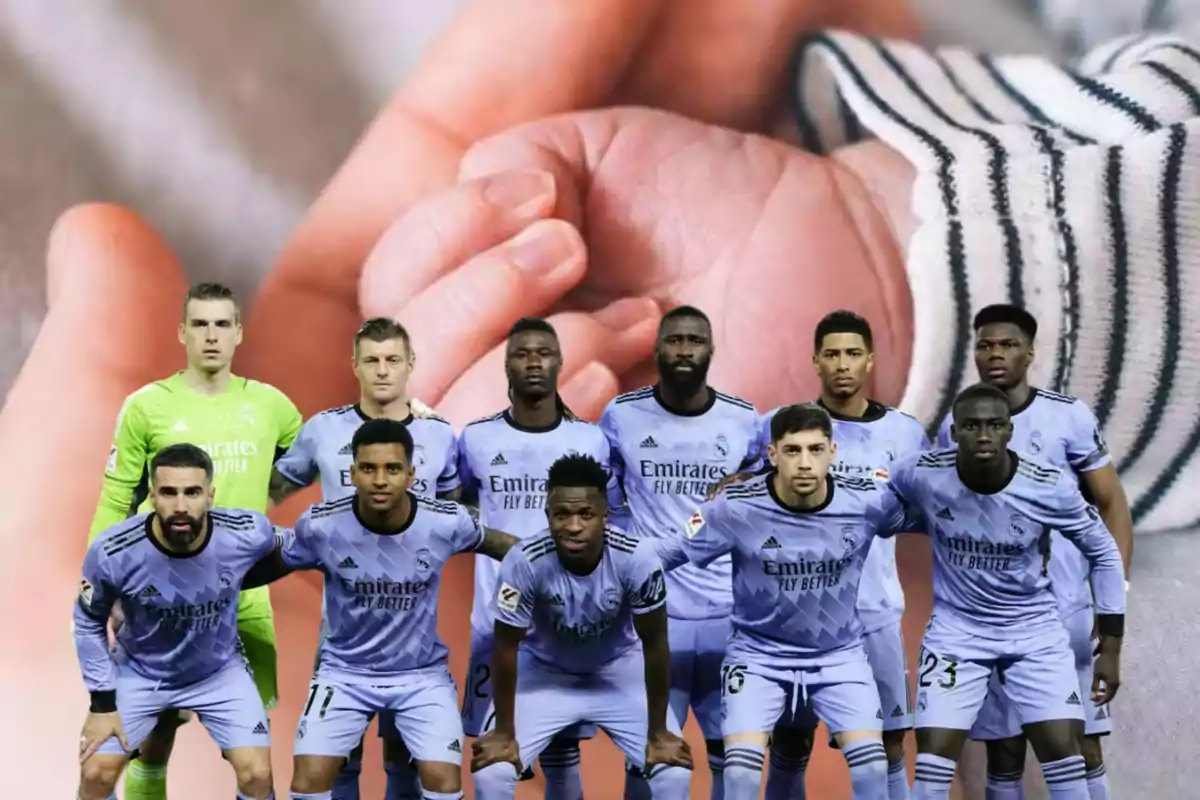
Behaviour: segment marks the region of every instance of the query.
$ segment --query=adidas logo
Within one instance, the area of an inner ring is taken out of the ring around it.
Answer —
[[[954,520],[953,512],[947,507],[942,508],[935,516],[939,519],[950,520]]]
[[[1108,717],[1106,706],[1098,708],[1094,719],[1098,721],[1102,720],[1106,720]]]
[[[548,601],[550,605],[560,606],[564,605],[564,600],[559,594],[555,594],[551,595]]]
[[[877,719],[878,719],[882,720],[883,718],[882,712],[881,709],[877,711]]]
[[[1073,705],[1077,706],[1081,705],[1081,703],[1077,692],[1072,692],[1065,702],[1069,705]]]
[[[151,584],[139,593],[139,597],[156,597],[160,596],[160,593],[155,586]]]
[[[450,752],[462,754],[461,746],[458,740],[454,740],[448,745],[447,750]]]
[[[502,453],[497,453],[495,457],[490,461],[491,466],[498,466],[507,465],[507,462]]]
[[[642,448],[656,448],[659,446],[652,435],[647,437],[641,441],[640,446]]]
[[[256,735],[267,735],[269,732],[267,726],[260,720],[253,729],[252,733]]]
[[[357,565],[352,557],[346,556],[338,565],[338,569],[357,569]]]
[[[896,706],[891,714],[892,719],[904,717],[904,712],[902,708],[897,704]]]
[[[338,451],[338,455],[353,455],[352,443],[348,443]]]
[[[781,545],[774,536],[771,536],[762,544],[761,549],[781,549]]]

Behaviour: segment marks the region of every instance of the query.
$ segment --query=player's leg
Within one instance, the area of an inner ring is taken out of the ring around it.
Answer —
[[[1049,796],[1054,800],[1086,800],[1089,796],[1081,744],[1084,718],[1078,675],[1066,631],[1060,629],[1049,634],[1023,657],[1016,660],[1004,670],[1005,688],[1024,725],[1024,731],[1041,765]]]
[[[222,752],[235,773],[239,800],[265,800],[273,796],[273,787],[270,754],[270,739],[268,718],[255,683],[244,663],[237,661],[204,680],[190,685],[177,693],[177,702],[194,710],[201,723]]]
[[[709,767],[712,777],[712,788],[710,800],[724,800],[723,778],[725,757],[722,730],[722,700],[721,683],[722,667],[731,629],[731,620],[726,618],[697,621],[695,633],[695,652],[691,685],[690,704],[705,741]],[[687,720],[685,715],[677,714],[676,718],[682,723]]]
[[[913,796],[917,800],[947,800],[957,764],[970,730],[985,699],[995,659],[994,654],[980,642],[971,642],[955,631],[942,631],[934,618],[930,621],[921,650],[918,669],[916,715],[917,760]]]
[[[583,711],[586,707],[586,689],[579,687],[571,676],[543,669],[523,652],[519,655],[518,680],[515,702],[515,733],[522,765],[532,764],[556,736],[568,729],[578,726],[585,717]],[[512,800],[521,776],[511,763],[492,764],[472,774],[476,800]],[[419,758],[416,747],[412,747],[414,754]]]
[[[382,741],[383,761],[386,778],[385,800],[419,800],[421,796],[421,788],[414,760],[405,743],[399,735],[390,711],[384,711],[379,715],[378,734]],[[361,765],[361,746],[357,749],[359,761]],[[335,793],[334,800],[340,800]]]
[[[126,668],[118,667],[117,685],[118,711],[130,752],[135,752],[145,744],[161,717],[169,713],[172,719],[178,716],[168,711],[178,702],[174,694],[161,690],[157,682],[146,679]],[[95,754],[81,765],[79,795],[86,800],[106,800],[112,796],[121,773],[129,761],[129,755],[115,738],[110,738],[100,746]]]
[[[567,731],[554,738],[539,757],[538,762],[541,767],[545,781],[545,800],[583,800],[580,738],[594,738],[594,725],[586,728]]]
[[[883,717],[883,744],[887,756],[888,788],[888,800],[907,800],[909,793],[905,754],[905,740],[908,732],[913,726],[913,712],[905,646],[901,624],[898,619],[894,624],[870,632],[864,638],[864,647],[879,695]]]
[[[815,729],[803,729],[777,725],[771,735],[770,744],[769,766],[765,796],[765,800],[806,800],[805,776],[815,739]]]
[[[311,684],[301,712],[295,736],[291,798],[330,800],[333,786],[349,755],[362,740],[370,721],[378,711],[386,707],[387,699],[376,687],[360,685],[340,675],[318,673]]]
[[[1095,659],[1095,643],[1091,637],[1094,621],[1094,612],[1090,606],[1085,606],[1068,615],[1064,620],[1074,657],[1080,688],[1080,699],[1083,704],[1084,720],[1084,737],[1082,741],[1082,753],[1085,763],[1090,800],[1109,800],[1108,782],[1101,743],[1103,738],[1112,732],[1111,708],[1107,705],[1098,707],[1091,698],[1091,689]]]
[[[350,753],[336,779],[332,791],[332,800],[360,800],[359,781],[361,775],[364,746],[364,742],[360,741],[358,745]]]
[[[166,779],[167,765],[175,743],[177,729],[191,719],[190,712],[167,710],[160,714],[153,729],[144,740],[126,769],[124,796],[127,800],[166,800]]]
[[[747,666],[732,659],[722,665],[722,678],[723,738],[725,759],[724,780],[724,800],[757,800],[762,785],[764,757],[770,733],[781,719],[787,706],[788,691],[791,681],[785,676],[770,677],[749,672]]]
[[[825,723],[841,751],[849,767],[853,799],[860,800],[888,797],[887,755],[882,740],[883,715],[879,695],[871,669],[864,652],[859,660],[815,671],[806,680],[811,706],[817,717]]]
[[[1027,746],[1019,717],[1004,688],[1003,678],[1005,662],[1001,662],[991,676],[988,694],[968,737],[985,743],[987,756],[987,800],[1024,800],[1023,775],[1024,777]]]
[[[595,688],[587,692],[581,712],[603,729],[631,763],[637,767],[646,780],[654,800],[687,800],[690,790],[691,770],[684,767],[662,764],[645,765],[648,726],[647,705],[644,678],[644,660],[640,651],[634,651],[608,664],[594,680]],[[668,710],[666,723],[669,731],[681,736],[681,728],[675,714]]]
[[[461,768],[464,736],[458,708],[458,694],[447,667],[437,667],[410,672],[402,683],[388,687],[388,721],[392,729],[384,734],[405,742],[414,759],[424,797],[439,800],[462,797]]]

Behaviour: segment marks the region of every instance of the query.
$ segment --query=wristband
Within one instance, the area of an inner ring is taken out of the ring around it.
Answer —
[[[1124,631],[1124,624],[1125,618],[1124,614],[1099,614],[1097,617],[1097,631],[1100,636],[1105,637],[1122,638]]]
[[[109,713],[114,713],[117,711],[116,690],[110,690],[108,691],[94,691],[90,693],[90,705],[89,709],[90,713],[104,714]]]

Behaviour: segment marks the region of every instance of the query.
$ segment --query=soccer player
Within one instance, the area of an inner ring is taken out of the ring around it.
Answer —
[[[520,538],[536,535],[545,529],[546,480],[549,467],[567,452],[590,455],[606,466],[609,462],[609,445],[598,426],[574,417],[562,403],[556,390],[563,357],[554,327],[540,318],[519,319],[509,331],[505,360],[511,404],[507,410],[466,425],[459,439],[459,468],[464,500],[479,506],[482,524],[502,529]],[[477,738],[490,729],[494,721],[491,675],[497,564],[476,558],[470,660],[462,710],[466,734]],[[578,739],[594,737],[594,725],[565,731],[542,752],[540,762],[546,778],[546,800],[579,800],[582,796]],[[614,481],[610,488],[615,509],[620,493]]]
[[[612,448],[612,468],[624,491],[632,519],[631,529],[640,537],[670,536],[723,477],[743,470],[756,469],[761,463],[757,413],[751,403],[711,388],[706,379],[714,352],[711,322],[701,310],[682,305],[666,313],[661,320],[656,348],[659,383],[616,397],[604,411],[600,423]],[[720,794],[723,747],[721,736],[720,669],[730,631],[732,561],[722,557],[703,569],[688,564],[667,575],[673,713],[683,723],[691,706],[705,739],[716,799]],[[646,796],[645,783],[633,769],[629,774],[629,792],[634,796]]]
[[[185,370],[141,388],[128,397],[120,412],[104,476],[103,489],[91,530],[92,536],[119,523],[143,505],[148,474],[146,468],[156,452],[173,443],[196,443],[210,455],[214,464],[215,503],[220,507],[265,511],[268,505],[268,488],[274,459],[294,441],[303,421],[297,409],[282,393],[270,386],[231,374],[231,363],[242,336],[239,307],[230,289],[215,283],[199,283],[187,292],[178,336],[188,358]],[[276,701],[276,652],[273,614],[267,588],[242,593],[238,609],[238,635],[263,703],[270,709]],[[174,744],[175,729],[186,717],[175,711],[166,713],[152,735],[143,740],[139,757],[130,764],[125,783],[125,800],[166,800],[166,764]]]
[[[276,502],[320,479],[324,503],[352,494],[350,442],[355,431],[365,420],[379,418],[396,419],[408,427],[414,441],[413,457],[414,481],[410,491],[421,496],[457,499],[459,492],[456,438],[451,424],[437,416],[425,415],[418,418],[410,407],[407,386],[415,360],[408,331],[393,319],[376,318],[365,321],[353,339],[353,367],[360,385],[360,402],[323,411],[305,423],[294,443],[276,463],[271,484],[271,496]],[[387,800],[413,800],[421,796],[411,759],[384,713],[378,729],[384,741],[384,763],[387,774]],[[363,751],[360,744],[351,755],[333,790],[334,800],[358,800]]]
[[[924,637],[918,675],[916,797],[920,800],[948,797],[958,757],[988,691],[989,680],[995,671],[1041,764],[1051,799],[1087,800],[1089,791],[1081,749],[1084,691],[1101,706],[1111,700],[1118,688],[1120,644],[1124,626],[1124,575],[1119,550],[1096,509],[1083,500],[1075,474],[1009,450],[1013,427],[1008,395],[997,387],[978,383],[955,398],[951,436],[957,449],[934,451],[905,459],[893,466],[889,486],[924,516],[933,551],[933,613]],[[1072,648],[1051,589],[1048,567],[1053,558],[1052,530],[1079,548],[1090,564],[1100,642],[1091,687],[1080,689]]]
[[[815,328],[813,364],[822,385],[818,404],[832,416],[832,438],[837,451],[830,469],[835,474],[872,480],[886,480],[891,463],[897,458],[930,448],[923,426],[910,416],[867,398],[865,385],[874,363],[873,337],[869,322],[851,311],[838,310],[824,317]],[[905,601],[896,566],[895,538],[876,538],[871,545],[860,582],[857,609],[864,628],[864,645],[883,707],[883,740],[888,759],[888,800],[905,800],[910,797],[903,745],[906,733],[912,726],[908,669],[901,624]],[[805,797],[804,778],[813,743],[811,738],[797,739],[795,729],[781,728],[772,736],[766,800],[791,800]],[[775,410],[763,416],[763,441],[771,441],[770,428]]]
[[[254,682],[238,649],[237,598],[246,572],[276,549],[274,526],[255,511],[212,511],[214,463],[202,449],[188,444],[173,444],[159,449],[150,461],[150,511],[118,523],[95,536],[87,551],[74,622],[76,648],[91,703],[80,741],[80,800],[109,800],[129,756],[148,736],[165,709],[193,709],[235,771],[239,798],[273,798],[267,714]],[[110,650],[107,627],[111,610],[119,601],[125,612],[114,649]]]
[[[425,800],[457,800],[461,798],[462,727],[457,706],[457,692],[447,664],[447,649],[437,636],[437,601],[441,570],[456,553],[477,552],[499,561],[516,540],[507,534],[482,528],[468,509],[456,503],[426,498],[412,493],[414,444],[409,428],[397,420],[377,419],[362,423],[351,440],[353,495],[315,505],[303,514],[277,554],[277,570],[254,574],[247,584],[277,579],[292,569],[318,569],[324,574],[328,628],[314,679],[296,733],[291,797],[295,800],[329,800],[335,780],[376,713],[391,711],[389,721],[414,757]]]
[[[600,463],[587,455],[567,455],[556,461],[548,471],[545,515],[550,527],[512,549],[501,564],[497,594],[492,679],[496,718],[493,729],[474,743],[472,765],[478,800],[512,800],[520,773],[558,733],[587,720],[600,726],[648,778],[654,798],[685,800],[689,795],[691,755],[669,706],[670,663],[666,609],[667,589],[661,565],[650,540],[639,541],[607,525],[609,475]]]
[[[733,630],[722,669],[723,731],[725,748],[724,795],[727,800],[751,800],[759,796],[765,750],[772,730],[791,729],[810,740],[819,720],[825,722],[848,761],[855,800],[887,798],[887,758],[883,743],[880,699],[863,644],[863,626],[855,608],[863,568],[874,539],[910,527],[903,504],[880,482],[829,472],[836,453],[829,414],[813,403],[784,407],[773,416],[768,454],[772,470],[723,491],[692,514],[681,535],[662,542],[660,553],[668,570],[687,560],[702,567],[730,553],[733,560]]]
[[[1028,373],[1033,362],[1037,322],[1026,310],[1008,305],[993,305],[980,310],[974,319],[976,364],[981,380],[1006,392],[1013,426],[1013,449],[1044,461],[1076,477],[1086,498],[1095,504],[1122,553],[1125,569],[1129,568],[1133,542],[1131,513],[1125,494],[1095,416],[1081,400],[1030,386]],[[1108,800],[1108,784],[1100,739],[1112,731],[1111,710],[1092,703],[1090,690],[1094,657],[1092,590],[1088,582],[1088,563],[1078,549],[1055,535],[1049,571],[1051,587],[1071,639],[1085,716],[1083,751],[1093,800]],[[1004,687],[995,680],[970,738],[987,742],[989,791],[995,800],[1020,800],[1027,747],[1014,705],[1005,696]],[[945,420],[939,432],[939,447],[952,447],[949,418]]]

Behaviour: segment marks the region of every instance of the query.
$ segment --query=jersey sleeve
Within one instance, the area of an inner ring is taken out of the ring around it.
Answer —
[[[282,546],[284,534],[283,529],[276,527],[264,514],[255,514],[255,523],[250,544],[251,565],[255,562],[266,557]]]
[[[297,520],[293,529],[283,531],[280,551],[283,562],[290,568],[294,570],[315,569],[321,564],[318,556],[319,544],[315,541],[318,535],[315,530],[311,520],[311,508]]]
[[[951,437],[950,431],[952,423],[952,416],[948,413],[939,426],[938,431],[936,444],[939,449],[949,448],[953,448],[955,445]]]
[[[756,411],[751,414],[747,424],[748,448],[739,467],[739,472],[756,472],[762,469],[766,455],[766,448],[767,440],[763,435],[763,427],[761,423],[761,418]]]
[[[876,536],[887,538],[899,533],[924,529],[919,514],[886,482],[879,482],[872,509],[871,527]]]
[[[612,479],[618,486],[622,486],[625,473],[625,465],[620,448],[619,436],[614,411],[614,406],[611,402],[600,417],[599,426],[607,442],[609,451],[609,468]]]
[[[730,520],[731,515],[725,495],[719,495],[713,500],[702,504],[683,525],[682,550],[690,562],[700,567],[706,567],[718,558],[729,553],[734,549],[735,537]]]
[[[140,391],[128,396],[120,410],[104,473],[101,494],[91,527],[89,541],[93,540],[100,533],[126,519],[132,510],[135,494],[144,477],[149,456],[150,438],[149,426],[143,403],[144,394]]]
[[[108,640],[107,623],[112,609],[118,597],[118,588],[106,568],[107,562],[103,552],[104,542],[94,542],[85,556],[79,593],[73,612],[73,625],[75,645],[84,683],[88,692],[113,691],[116,687],[116,669],[111,657]]]
[[[465,430],[462,435],[458,437],[456,445],[457,458],[456,460],[459,483],[462,489],[463,500],[469,502],[477,502],[479,493],[477,480],[470,467],[469,433]]]
[[[479,522],[478,516],[472,513],[470,509],[463,505],[457,503],[457,507],[452,535],[452,548],[454,553],[474,552],[484,540],[485,532]]]
[[[1044,517],[1040,522],[1053,530],[1057,530],[1082,552],[1091,566],[1091,581],[1097,614],[1123,614],[1125,610],[1124,570],[1120,554],[1114,538],[1105,525],[1097,509],[1084,500],[1074,476],[1064,470],[1055,486],[1051,502],[1041,505]]]
[[[314,417],[304,424],[295,438],[286,451],[275,463],[275,470],[293,484],[303,487],[311,485],[319,475],[317,460],[318,435],[316,430],[318,417]]]
[[[663,566],[656,553],[654,543],[647,539],[640,539],[631,559],[631,566],[627,588],[627,592],[632,612],[636,615],[649,613],[666,606],[667,590]]]
[[[497,620],[514,628],[527,629],[532,625],[533,601],[534,590],[532,568],[523,549],[519,546],[512,548],[506,555],[501,564],[497,582],[498,587],[495,602]]]
[[[452,492],[460,488],[461,484],[458,458],[457,437],[447,424],[446,441],[443,456],[443,468],[437,479],[436,490],[438,494],[444,494]]]
[[[896,513],[896,509],[902,510],[905,518],[904,525],[900,530],[904,532],[923,531],[927,530],[927,522],[924,518],[915,475],[917,455],[900,459],[892,465],[886,485],[886,490],[894,499],[889,502],[890,513]]]
[[[289,448],[296,440],[303,426],[303,418],[296,406],[284,393],[273,387],[269,387],[269,402],[277,426],[278,436],[276,446],[280,453]]]
[[[1113,463],[1101,431],[1099,423],[1092,411],[1083,403],[1078,401],[1072,405],[1071,428],[1066,435],[1066,451],[1067,459],[1074,471],[1078,473],[1093,471]]]

